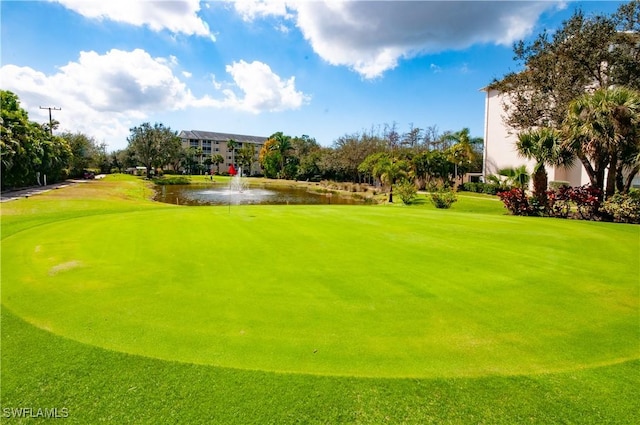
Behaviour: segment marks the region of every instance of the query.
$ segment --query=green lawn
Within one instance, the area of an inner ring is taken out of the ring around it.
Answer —
[[[638,226],[506,216],[497,198],[464,194],[450,211],[435,210],[427,201],[415,206],[295,206],[180,207],[149,202],[141,180],[114,175],[103,181],[62,189],[33,198],[2,204],[2,407],[68,407],[72,422],[201,423],[403,423],[512,423],[516,422],[629,423],[640,418],[633,390],[638,386],[640,233]]]

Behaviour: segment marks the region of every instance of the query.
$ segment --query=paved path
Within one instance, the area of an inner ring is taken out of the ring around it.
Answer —
[[[63,182],[52,184],[45,186],[34,186],[17,190],[7,191],[0,193],[0,201],[2,203],[22,198],[26,198],[47,192],[53,190],[65,187],[79,183],[86,183],[92,180],[76,179],[70,179]],[[98,175],[94,178],[99,179],[104,178],[104,175]]]

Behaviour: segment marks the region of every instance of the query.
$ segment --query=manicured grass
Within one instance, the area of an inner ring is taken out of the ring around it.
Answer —
[[[27,324],[4,308],[2,314],[2,408],[32,407],[39,408],[67,407],[69,417],[61,421],[66,424],[129,423],[154,425],[167,423],[248,424],[288,424],[299,423],[322,424],[352,423],[359,424],[403,423],[414,424],[518,424],[523,423],[630,424],[640,422],[637,395],[640,361],[633,361],[611,366],[553,374],[507,377],[412,379],[375,379],[284,374],[240,370],[163,361],[104,350],[56,336]],[[6,423],[37,423],[33,420],[7,419]]]
[[[427,203],[418,206],[180,207],[145,202],[139,181],[120,177],[2,205],[3,406],[60,404],[69,392],[78,423],[95,422],[107,416],[122,417],[120,410],[137,412],[142,422],[211,420],[218,423],[355,422],[440,422],[626,422],[637,403],[629,395],[638,378],[638,316],[639,227],[635,226],[505,216],[496,198],[464,195],[451,211],[436,211]],[[158,406],[164,399],[178,404],[176,408]],[[608,404],[604,395],[615,396],[616,402]],[[22,384],[23,374],[36,385]]]

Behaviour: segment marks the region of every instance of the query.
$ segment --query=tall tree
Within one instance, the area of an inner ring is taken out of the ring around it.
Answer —
[[[237,152],[237,157],[241,170],[241,174],[245,174],[242,171],[243,169],[247,169],[249,174],[251,174],[251,168],[255,160],[255,145],[251,144],[247,144],[241,148]]]
[[[388,202],[393,204],[393,186],[399,178],[408,176],[410,170],[410,166],[408,162],[404,160],[400,160],[385,153],[381,153],[379,154],[374,154],[374,159],[370,161],[365,161],[365,163],[370,162],[372,163],[371,171],[374,177],[378,178],[382,183],[389,186],[389,195]]]
[[[583,165],[593,186],[604,191],[607,197],[614,195],[619,173],[627,166],[634,168],[640,151],[640,92],[621,87],[597,90],[592,94],[584,94],[570,103],[568,113],[564,124],[567,137],[566,146],[572,149]],[[631,180],[635,174],[626,177]]]
[[[273,138],[269,138],[265,143],[261,149],[259,156],[259,162],[264,171],[266,177],[271,178],[276,178],[278,175],[280,163],[280,152],[276,149],[277,141]]]
[[[454,174],[454,164],[450,163],[449,156],[444,152],[439,150],[423,151],[412,158],[411,162],[415,176],[419,181],[419,185],[422,189],[428,185],[434,184],[438,181],[444,186],[450,186],[449,176]]]
[[[455,143],[447,151],[450,160],[454,165],[454,177],[457,181],[459,174],[464,174],[470,171],[474,165],[478,166],[478,160],[481,156],[480,151],[478,147],[482,145],[483,141],[482,137],[470,137],[470,128],[464,128],[458,132],[446,133],[442,139]]]
[[[147,178],[151,178],[151,171],[154,166],[162,166],[167,164],[164,154],[167,145],[172,143],[178,135],[168,127],[161,123],[156,123],[152,126],[147,122],[130,129],[130,135],[127,139],[130,148],[134,153],[139,162],[145,166]]]
[[[320,146],[314,138],[307,135],[302,135],[302,136],[292,138],[291,143],[292,143],[293,151],[292,155],[296,158],[297,170],[295,177],[302,180],[316,178],[321,174],[319,165],[320,157]]]
[[[229,139],[227,142],[227,147],[228,151],[230,151],[232,155],[232,163],[234,166],[235,168],[235,151],[239,144],[236,140],[232,139]]]
[[[269,137],[276,142],[272,145],[272,149],[278,152],[280,161],[278,175],[279,178],[283,178],[286,177],[285,168],[285,164],[290,154],[293,149],[291,142],[291,137],[283,134],[282,132],[277,132]]]
[[[2,182],[2,188],[34,183],[32,165],[36,157],[33,147],[33,137],[34,129],[33,124],[29,121],[27,112],[20,105],[20,101],[17,95],[9,91],[0,90],[0,112],[1,116],[0,127],[0,146]]]
[[[524,68],[521,72],[513,72],[491,85],[507,95],[508,102],[504,104],[506,112],[506,123],[517,131],[538,127],[559,128],[563,121],[570,102],[587,91],[617,85],[640,89],[639,53],[638,44],[640,37],[640,2],[635,0],[620,7],[617,13],[610,16],[605,15],[587,16],[579,10],[554,33],[543,32],[531,43],[519,42],[514,46],[515,58]]]
[[[159,153],[159,145],[154,133],[153,128],[150,123],[146,122],[136,127],[130,129],[130,135],[127,140],[131,149],[140,163],[145,166],[147,178],[151,178],[151,169]]]
[[[220,171],[220,164],[224,163],[224,159],[222,155],[220,154],[212,154],[211,158],[212,164],[215,164],[217,169],[217,172],[219,175]]]
[[[384,138],[387,143],[388,148],[393,151],[398,147],[400,143],[401,137],[397,129],[397,124],[398,123],[394,122],[390,125],[385,123],[384,130]]]
[[[80,177],[87,168],[92,168],[97,167],[97,147],[95,139],[82,133],[74,133],[66,132],[59,135],[67,141],[71,149],[73,156],[70,166],[70,177]]]
[[[42,184],[64,180],[69,176],[69,165],[73,156],[71,149],[67,141],[61,137],[56,135],[52,135],[47,127],[42,126],[42,133],[40,145],[41,154],[40,165],[36,171],[43,175]]]
[[[181,141],[176,132],[172,132],[170,129],[165,127],[160,135],[161,140],[159,148],[159,157],[157,162],[157,166],[163,168],[170,165],[174,172],[179,168],[179,164],[182,157],[184,149]]]
[[[404,134],[403,139],[401,143],[406,146],[412,149],[417,147],[420,143],[420,141],[423,137],[423,130],[417,127],[414,127],[413,123],[410,123],[410,128],[408,132]]]
[[[71,150],[67,142],[59,136],[52,135],[49,128],[37,123],[29,121],[27,112],[21,107],[18,96],[9,91],[0,90],[0,142],[1,184],[2,188],[25,186],[44,183],[44,176],[47,175],[47,183],[64,179],[68,176],[68,169],[72,156]]]
[[[358,170],[359,165],[363,162],[368,155],[378,152],[388,150],[388,141],[371,131],[358,134],[346,135],[341,137],[334,142],[333,149],[330,159],[332,170],[336,177],[342,180],[350,180],[356,182],[361,182],[363,176]]]

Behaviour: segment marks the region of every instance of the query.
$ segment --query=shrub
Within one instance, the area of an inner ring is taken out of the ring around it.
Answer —
[[[571,200],[576,204],[578,213],[582,219],[589,220],[593,220],[597,217],[599,210],[601,201],[602,193],[600,189],[585,184],[584,186],[571,188],[570,193]]]
[[[557,190],[564,187],[567,188],[571,187],[570,186],[570,182],[566,181],[550,181],[548,185],[549,185],[550,190]]]
[[[181,185],[190,184],[190,180],[188,177],[182,176],[170,176],[172,177],[167,177],[157,178],[153,179],[153,182],[157,185]]]
[[[489,184],[484,184],[483,190],[482,194],[483,193],[491,195],[496,195],[501,191],[499,187]]]
[[[451,207],[451,205],[457,201],[457,197],[454,191],[450,189],[441,188],[436,191],[430,193],[430,198],[431,202],[436,208],[443,209],[447,209]]]
[[[556,189],[550,190],[546,192],[548,201],[545,211],[549,216],[562,218],[566,218],[571,216],[572,207],[575,207],[576,213],[572,214],[578,218],[589,220],[594,220],[599,218],[600,206],[602,193],[599,189],[586,185],[579,187],[570,187],[566,185],[562,185]]]
[[[501,189],[504,190],[501,186],[495,183],[473,182],[467,182],[460,186],[461,190],[471,192],[488,194],[492,195],[496,195]]]
[[[568,186],[562,186],[554,190],[550,190],[546,192],[548,201],[548,207],[547,212],[551,217],[566,218],[569,216],[571,209],[571,194],[572,188]]]
[[[618,193],[605,201],[602,207],[603,211],[615,222],[640,224],[640,191],[636,190],[632,190],[627,194],[622,194]]]
[[[459,189],[463,191],[474,192],[478,192],[478,183],[472,182],[466,182],[459,186]]]
[[[528,197],[523,189],[518,188],[514,188],[510,190],[501,192],[498,195],[504,204],[505,208],[507,208],[511,214],[525,216],[534,215],[536,208],[530,204]]]
[[[411,204],[414,200],[417,194],[417,190],[415,185],[411,180],[404,179],[400,183],[395,184],[395,190],[398,195],[404,204]]]

